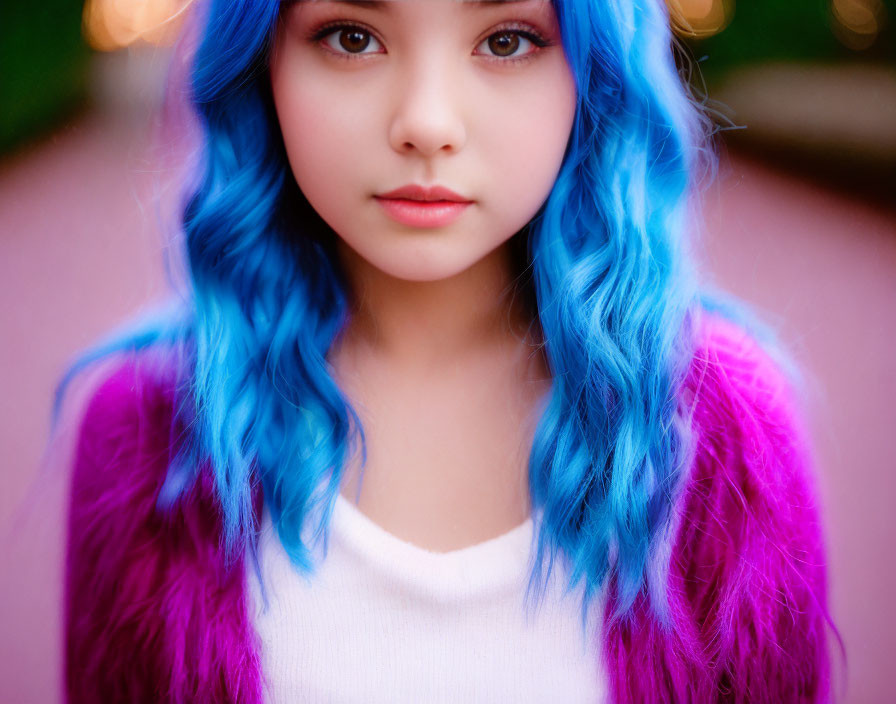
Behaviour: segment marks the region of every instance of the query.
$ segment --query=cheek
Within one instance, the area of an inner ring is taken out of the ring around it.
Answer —
[[[513,103],[513,109],[508,111],[504,105],[503,114],[509,115],[505,120],[491,122],[487,131],[487,167],[494,177],[502,179],[505,185],[505,205],[523,200],[532,203],[532,215],[536,212],[549,194],[561,165],[575,115],[575,92],[571,77],[566,81],[558,81],[558,74],[554,73],[551,79],[539,82],[537,91],[528,91]]]
[[[320,166],[318,155],[329,151],[333,129],[329,131],[325,113],[316,107],[322,104],[302,91],[300,86],[292,86],[288,89],[275,90],[275,103],[283,137],[290,163],[300,186],[305,176],[314,171],[318,171]]]
[[[357,99],[349,95],[343,95],[338,86],[318,78],[313,71],[275,62],[271,68],[273,94],[278,117],[291,168],[298,184],[312,202],[318,198],[329,199],[339,193],[338,187],[352,172],[351,165],[358,162],[364,144],[368,143],[359,127],[365,124]],[[345,106],[335,111],[334,105]]]

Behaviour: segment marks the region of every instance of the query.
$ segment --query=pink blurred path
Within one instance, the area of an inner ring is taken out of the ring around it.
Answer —
[[[60,678],[58,648],[64,474],[37,475],[47,430],[52,384],[71,356],[147,301],[159,298],[165,291],[161,239],[154,224],[144,149],[146,110],[113,108],[90,112],[50,138],[0,166],[0,289],[3,301],[0,322],[0,397],[4,453],[0,510],[4,568],[0,577],[0,702],[56,702]],[[845,637],[851,665],[847,694],[839,700],[856,704],[892,701],[891,658],[896,649],[896,620],[892,604],[896,578],[890,548],[896,525],[892,504],[896,494],[896,453],[893,442],[896,384],[896,220],[894,216],[738,157],[731,159],[708,201],[707,265],[721,285],[767,311],[816,382],[812,402],[821,486],[826,503],[834,613]],[[32,510],[22,512],[28,489]]]

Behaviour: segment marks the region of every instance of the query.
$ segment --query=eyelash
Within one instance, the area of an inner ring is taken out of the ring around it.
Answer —
[[[523,55],[515,57],[503,57],[484,54],[486,59],[504,64],[516,64],[528,61],[535,57],[544,48],[550,45],[550,42],[534,29],[526,25],[513,24],[500,27],[483,39],[483,42],[496,35],[505,34],[515,34],[533,44],[535,49]],[[382,42],[373,31],[357,23],[341,21],[328,23],[312,31],[307,39],[317,45],[325,38],[339,31],[346,30],[358,30],[369,35],[382,45]],[[355,60],[369,54],[335,51],[331,49],[324,49],[338,58],[348,60]]]

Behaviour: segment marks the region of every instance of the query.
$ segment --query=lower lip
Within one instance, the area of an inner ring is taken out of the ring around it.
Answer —
[[[457,220],[471,202],[438,201],[417,201],[413,200],[381,198],[375,198],[391,218],[402,224],[413,227],[433,228],[445,226]]]

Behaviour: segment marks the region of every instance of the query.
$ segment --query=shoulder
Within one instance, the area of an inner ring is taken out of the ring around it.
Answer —
[[[66,557],[65,610],[66,699],[72,702],[93,701],[91,692],[106,688],[112,696],[126,700],[143,686],[134,685],[121,655],[123,647],[146,666],[141,628],[153,635],[156,630],[145,612],[134,607],[138,599],[144,604],[151,603],[151,594],[156,584],[160,551],[155,548],[163,527],[155,512],[155,500],[167,467],[170,400],[157,374],[136,356],[130,355],[110,363],[103,380],[92,393],[81,421],[69,493]]]
[[[757,421],[780,422],[799,419],[802,415],[795,387],[782,368],[756,339],[736,323],[714,314],[704,314],[697,328],[695,350],[685,383],[685,401],[690,403],[698,421],[711,422],[715,414],[716,424],[753,420]],[[749,416],[726,417],[724,413],[738,410]]]
[[[729,702],[819,704],[827,700],[829,677],[827,626],[831,623],[826,600],[826,568],[817,498],[813,490],[811,454],[798,395],[782,368],[755,338],[731,321],[707,314],[697,326],[695,345],[681,393],[681,407],[691,433],[691,453],[679,487],[668,538],[672,554],[661,552],[665,604],[660,611],[650,608],[646,597],[637,604],[631,619],[608,623],[603,636],[615,704],[692,702],[702,704]]]
[[[108,577],[126,568],[131,550],[139,541],[151,542],[161,531],[161,519],[156,512],[156,501],[165,478],[178,434],[174,424],[173,381],[158,365],[134,353],[110,362],[103,379],[91,394],[80,424],[68,497],[68,575],[71,588],[84,579],[94,583],[103,578],[102,570],[108,572]]]
[[[693,458],[679,504],[679,523],[671,564],[673,589],[684,599],[678,603],[679,613],[688,613],[716,683],[755,701],[815,702],[824,699],[828,682],[826,572],[821,515],[805,413],[794,384],[768,351],[740,326],[717,316],[706,316],[698,332],[698,342],[685,385],[692,421]]]
[[[177,436],[174,425],[174,375],[157,361],[134,353],[110,363],[103,379],[92,393],[80,422],[72,479],[71,496],[75,509],[80,500],[98,499],[100,494],[107,505],[111,498],[135,500],[141,497],[146,503],[152,500],[148,494],[144,496],[134,490],[145,483],[156,484],[163,479]],[[116,495],[118,488],[124,491]]]
[[[706,541],[737,550],[761,547],[771,550],[790,545],[821,554],[821,537],[818,499],[815,487],[814,464],[804,407],[795,387],[782,368],[754,337],[732,322],[717,316],[707,316],[699,327],[696,350],[682,392],[690,419],[692,456],[681,499],[683,541],[679,535],[681,552],[687,557],[690,548],[706,547]],[[773,538],[780,545],[756,538],[760,535]]]
[[[80,437],[87,436],[98,441],[106,440],[114,441],[136,429],[149,427],[154,422],[170,420],[174,396],[174,373],[157,360],[137,354],[130,354],[111,363],[107,369],[104,377],[90,396],[81,424]]]
[[[220,547],[221,527],[220,512],[208,472],[198,472],[199,479],[175,505],[160,511],[157,503],[171,463],[183,439],[183,425],[176,417],[176,370],[147,357],[134,356],[117,363],[93,393],[83,416],[69,498],[65,599],[65,683],[68,702],[191,700],[197,691],[207,693],[209,701],[260,701],[260,677],[252,631],[243,597],[242,560],[228,566]]]
[[[805,408],[796,386],[773,356],[752,336],[736,324],[716,315],[705,315],[698,328],[695,350],[682,391],[682,401],[690,420],[693,459],[686,494],[702,493],[711,487],[719,490],[727,486],[742,510],[787,509],[789,500],[799,496],[802,503],[814,499],[814,469]]]
[[[740,480],[787,486],[794,490],[810,491],[812,454],[805,407],[797,386],[769,351],[750,334],[735,323],[716,315],[705,315],[697,330],[695,350],[681,392],[684,409],[690,420],[692,447],[694,454],[693,480],[702,481],[740,476]]]

